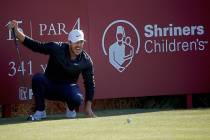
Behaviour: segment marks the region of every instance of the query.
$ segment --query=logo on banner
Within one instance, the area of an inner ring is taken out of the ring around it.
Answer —
[[[103,34],[102,41],[102,45],[103,51],[106,56],[109,56],[109,62],[117,71],[122,72],[131,64],[135,56],[135,55],[139,53],[140,45],[140,37],[138,31],[134,25],[130,22],[125,20],[118,20],[114,21],[107,26]]]
[[[19,100],[31,100],[33,95],[32,89],[28,89],[28,87],[19,87]]]

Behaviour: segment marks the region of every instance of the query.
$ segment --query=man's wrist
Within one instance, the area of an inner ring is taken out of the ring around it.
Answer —
[[[86,107],[89,106],[91,107],[92,103],[92,101],[88,100],[87,100],[85,104],[86,104]]]
[[[25,38],[25,34],[20,30],[21,29],[15,28],[15,30],[14,30],[17,38],[18,38],[21,43],[24,42]]]

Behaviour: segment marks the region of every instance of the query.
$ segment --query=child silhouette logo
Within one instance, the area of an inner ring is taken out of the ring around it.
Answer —
[[[108,55],[109,55],[109,62],[117,71],[122,72],[130,65],[134,57],[135,53],[137,54],[139,50],[140,44],[140,40],[139,35],[135,27],[130,22],[123,20],[118,20],[113,22],[106,28],[106,29],[103,35],[102,43],[102,47],[105,55]],[[136,37],[135,37],[137,41],[136,42],[135,44],[137,45],[136,49],[136,53],[132,42],[131,37],[126,35],[125,28],[124,26],[127,26],[130,25],[135,33]],[[115,37],[114,41],[106,43],[105,42],[106,34],[108,31],[115,23],[117,26],[114,26],[113,31],[115,33]],[[125,24],[126,23],[127,25],[125,25],[121,24],[117,25],[117,23],[121,23],[121,22]],[[110,45],[106,45],[109,48],[105,49],[105,44],[109,44]],[[107,50],[108,50],[108,54],[107,54],[106,50]]]

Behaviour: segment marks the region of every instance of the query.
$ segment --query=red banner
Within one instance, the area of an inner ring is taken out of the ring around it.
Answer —
[[[33,74],[45,71],[48,56],[34,53],[20,45],[20,50],[22,58],[22,63],[18,62],[14,43],[11,32],[5,26],[9,20],[14,19],[19,21],[18,25],[23,32],[34,39],[45,42],[50,41],[67,41],[67,35],[70,30],[74,28],[79,28],[84,31],[87,42],[85,48],[92,58],[94,63],[96,86],[95,98],[108,98],[131,97],[161,95],[187,94],[198,93],[210,93],[210,53],[209,49],[210,15],[208,11],[210,8],[210,3],[206,0],[199,1],[197,0],[176,1],[160,0],[155,1],[149,0],[134,0],[130,1],[126,0],[108,0],[104,1],[90,0],[67,1],[62,3],[58,1],[30,1],[22,0],[11,3],[7,1],[3,1],[1,5],[1,18],[0,22],[1,28],[1,36],[2,40],[0,50],[1,77],[0,102],[2,104],[14,103],[32,98],[31,81]]]

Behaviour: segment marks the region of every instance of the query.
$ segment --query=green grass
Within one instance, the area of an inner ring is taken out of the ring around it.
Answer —
[[[8,119],[0,119],[0,140],[14,140],[18,139],[22,140],[26,139],[35,140],[41,139],[46,140],[60,140],[58,139],[69,140],[142,140],[180,140],[184,139],[189,140],[210,140],[210,109],[184,110],[173,110],[165,111],[132,109],[134,110],[119,110],[99,111],[95,113],[100,117],[94,118],[85,118],[80,114],[78,119],[64,119],[64,117],[60,115],[55,115],[46,120],[35,122],[26,122],[23,117]],[[132,122],[127,124],[127,118],[131,118]]]

